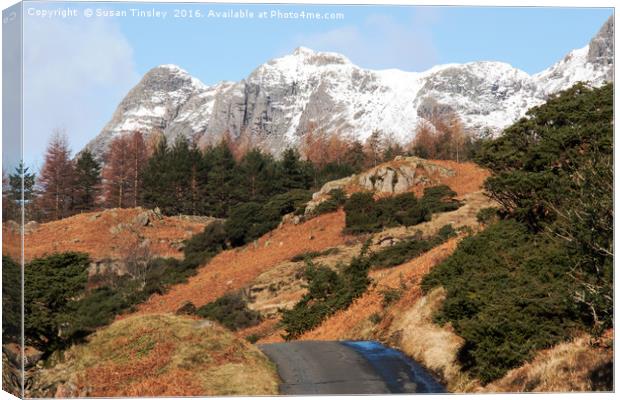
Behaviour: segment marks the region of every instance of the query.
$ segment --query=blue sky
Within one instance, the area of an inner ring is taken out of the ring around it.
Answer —
[[[437,64],[487,60],[505,61],[532,74],[544,69],[561,59],[571,49],[585,46],[614,10],[607,8],[487,8],[463,7],[348,6],[226,5],[122,3],[76,3],[28,2],[24,4],[25,143],[24,158],[29,165],[39,169],[48,138],[54,129],[65,129],[74,150],[78,150],[94,137],[111,117],[116,106],[127,92],[150,68],[162,64],[177,64],[207,84],[225,80],[241,80],[260,64],[272,58],[292,52],[295,47],[302,45],[319,50],[341,52],[360,66],[373,69],[396,68],[412,71],[421,71]],[[344,13],[343,20],[314,21],[259,19],[172,18],[173,10],[179,7],[203,12],[247,9],[255,12],[275,10],[333,12]],[[155,9],[168,12],[167,18],[99,17],[84,18],[85,8],[110,10]],[[28,15],[35,11],[64,9],[77,8],[79,16],[63,18]]]

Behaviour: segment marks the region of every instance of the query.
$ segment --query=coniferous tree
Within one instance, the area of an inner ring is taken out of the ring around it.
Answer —
[[[176,209],[176,213],[192,214],[193,215],[200,214],[203,210],[201,195],[204,191],[207,175],[201,153],[195,144],[190,144],[185,136],[180,135],[176,139],[174,144],[168,154],[170,158],[169,165],[169,172],[166,179],[169,180],[169,185],[174,186],[174,194]]]
[[[142,201],[145,206],[149,208],[159,207],[163,213],[169,215],[177,213],[178,211],[175,199],[175,187],[171,185],[172,181],[175,177],[171,173],[173,166],[171,160],[169,148],[165,137],[161,137],[157,143],[152,156],[149,159],[142,173],[143,188],[142,195]]]
[[[293,148],[289,148],[284,151],[280,164],[280,172],[281,176],[280,180],[281,186],[284,191],[292,189],[308,189],[312,184],[313,168],[311,163],[301,161],[299,152]]]
[[[41,172],[40,177],[41,194],[40,199],[41,210],[47,219],[53,220],[63,218],[71,214],[72,208],[72,203],[74,184],[74,166],[71,160],[67,137],[63,132],[56,131],[53,135],[46,152],[44,165]]]
[[[345,156],[345,163],[349,164],[353,169],[354,171],[358,172],[362,171],[366,163],[366,157],[363,145],[359,140],[355,140],[351,145],[348,152]]]
[[[100,189],[101,179],[101,168],[99,163],[95,159],[89,150],[84,150],[77,159],[75,167],[75,186],[74,209],[77,211],[88,211],[94,209]]]
[[[36,199],[36,188],[35,190],[36,175],[29,172],[29,168],[24,166],[23,161],[15,168],[14,173],[8,175],[6,182],[6,187],[3,178],[3,189],[4,211],[5,219],[11,219],[16,220],[21,219],[21,210],[22,204],[24,209],[24,216],[25,220],[30,220],[35,218],[34,204]]]
[[[240,161],[239,166],[239,174],[241,181],[241,185],[244,192],[242,195],[244,201],[261,202],[267,199],[270,195],[274,193],[276,186],[276,167],[274,159],[269,155],[265,154],[258,149],[252,149],[246,153]]]
[[[227,216],[229,208],[237,203],[239,199],[239,190],[237,169],[233,154],[230,149],[226,141],[222,140],[217,146],[207,149],[204,156],[208,166],[207,181],[205,187],[205,193],[208,204],[213,216],[219,217],[223,217]]]

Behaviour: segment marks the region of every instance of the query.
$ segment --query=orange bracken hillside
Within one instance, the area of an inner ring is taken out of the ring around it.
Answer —
[[[302,335],[301,340],[331,340],[356,338],[361,339],[369,339],[373,328],[369,321],[370,316],[383,310],[383,292],[390,289],[401,289],[406,288],[405,295],[398,302],[399,307],[405,304],[409,306],[422,296],[419,284],[422,277],[427,274],[429,270],[449,256],[455,249],[459,238],[454,238],[439,246],[408,262],[396,267],[371,272],[370,277],[376,285],[375,285],[346,309],[336,313],[323,322],[319,327]]]
[[[297,225],[285,225],[263,236],[253,244],[248,245],[242,248],[224,251],[216,256],[204,266],[199,269],[197,275],[190,278],[187,283],[174,286],[166,293],[162,295],[153,295],[149,300],[138,307],[138,313],[151,313],[174,312],[185,302],[189,301],[198,307],[216,299],[228,292],[238,290],[246,286],[263,272],[284,261],[300,253],[308,251],[318,251],[344,243],[345,237],[342,233],[344,226],[344,213],[340,211],[334,213],[326,214]]]
[[[441,177],[441,183],[446,184],[460,196],[482,190],[484,181],[491,175],[489,171],[472,162],[465,162],[457,163],[456,161],[446,160],[428,160],[431,162],[455,171],[455,176]]]
[[[57,252],[71,251],[88,253],[95,260],[121,257],[126,246],[136,240],[148,240],[150,251],[155,255],[165,257],[181,257],[182,253],[176,246],[186,239],[201,231],[207,222],[190,218],[176,217],[155,217],[153,213],[139,208],[129,209],[112,209],[99,212],[84,213],[60,220],[41,224],[26,229],[25,242],[25,261]],[[140,221],[140,216],[150,218],[145,226],[145,220]],[[5,236],[9,228],[4,225],[3,229]]]

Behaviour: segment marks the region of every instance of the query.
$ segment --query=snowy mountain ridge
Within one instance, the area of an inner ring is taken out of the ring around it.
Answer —
[[[341,54],[315,51],[304,47],[297,48],[293,53],[262,64],[241,82],[222,82],[209,87],[176,65],[163,65],[150,70],[120,103],[110,121],[96,138],[86,146],[96,154],[103,155],[113,137],[138,130],[148,135],[162,131],[171,141],[178,135],[198,137],[202,144],[213,143],[226,133],[234,139],[245,138],[276,155],[289,146],[298,145],[306,132],[315,129],[346,135],[363,141],[377,128],[404,144],[412,139],[417,125],[429,116],[431,110],[455,111],[466,126],[476,132],[498,132],[524,115],[529,108],[544,102],[549,95],[572,86],[576,81],[587,81],[595,87],[613,79],[613,16],[605,24],[587,46],[574,50],[553,66],[533,76],[506,63],[489,61],[440,65],[423,72],[408,72],[395,69],[371,70],[358,67]]]

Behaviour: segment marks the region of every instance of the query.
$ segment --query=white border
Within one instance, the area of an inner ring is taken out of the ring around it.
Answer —
[[[315,0],[301,1],[297,0],[277,1],[244,0],[240,1],[222,0],[209,2],[172,0],[135,0],[131,2],[156,3],[235,3],[278,4],[309,4],[342,5],[417,5],[440,6],[476,6],[531,7],[615,7],[617,2],[608,0],[537,0],[508,0],[500,2],[496,0],[455,0],[433,1],[389,0],[385,2],[366,0],[340,0],[336,1],[322,0]],[[524,399],[530,399],[541,398],[557,400],[572,399],[608,399],[615,398],[615,394],[603,393],[558,393],[556,394],[480,394],[416,395],[426,399],[444,399],[448,396],[456,396],[460,399]],[[397,399],[411,398],[415,395],[386,395],[387,396],[366,396],[362,398],[377,399]],[[616,385],[620,383],[618,369],[618,356],[617,351],[614,355],[614,381]],[[615,106],[618,100],[618,90],[614,90],[614,127],[616,127],[619,121]],[[339,399],[360,399],[360,396],[320,396],[320,398]],[[75,2],[91,2],[95,3],[116,2],[127,2],[122,0],[97,1],[93,0],[83,0]],[[0,391],[0,400],[9,399],[15,399],[15,397],[5,392]],[[14,0],[10,0],[2,3],[3,9],[19,2]],[[316,399],[318,396],[295,396],[294,398],[307,400]],[[618,160],[620,151],[615,147],[614,160]],[[614,200],[614,207],[617,209],[620,202],[617,196]],[[614,306],[615,322],[618,317],[618,310]],[[614,231],[614,241],[618,244],[618,234]],[[238,397],[235,399],[256,399],[256,397]],[[269,399],[283,398],[283,395],[278,397],[262,397]],[[616,77],[617,65],[614,65],[614,75]],[[616,286],[614,292],[617,299],[618,290]],[[617,29],[614,40],[617,44]],[[0,97],[0,110],[3,101]],[[0,28],[0,43],[2,36],[2,32]],[[0,162],[1,158],[1,140],[0,142]],[[228,399],[231,397],[223,397],[220,399]],[[614,190],[616,193],[616,187],[614,183]]]

